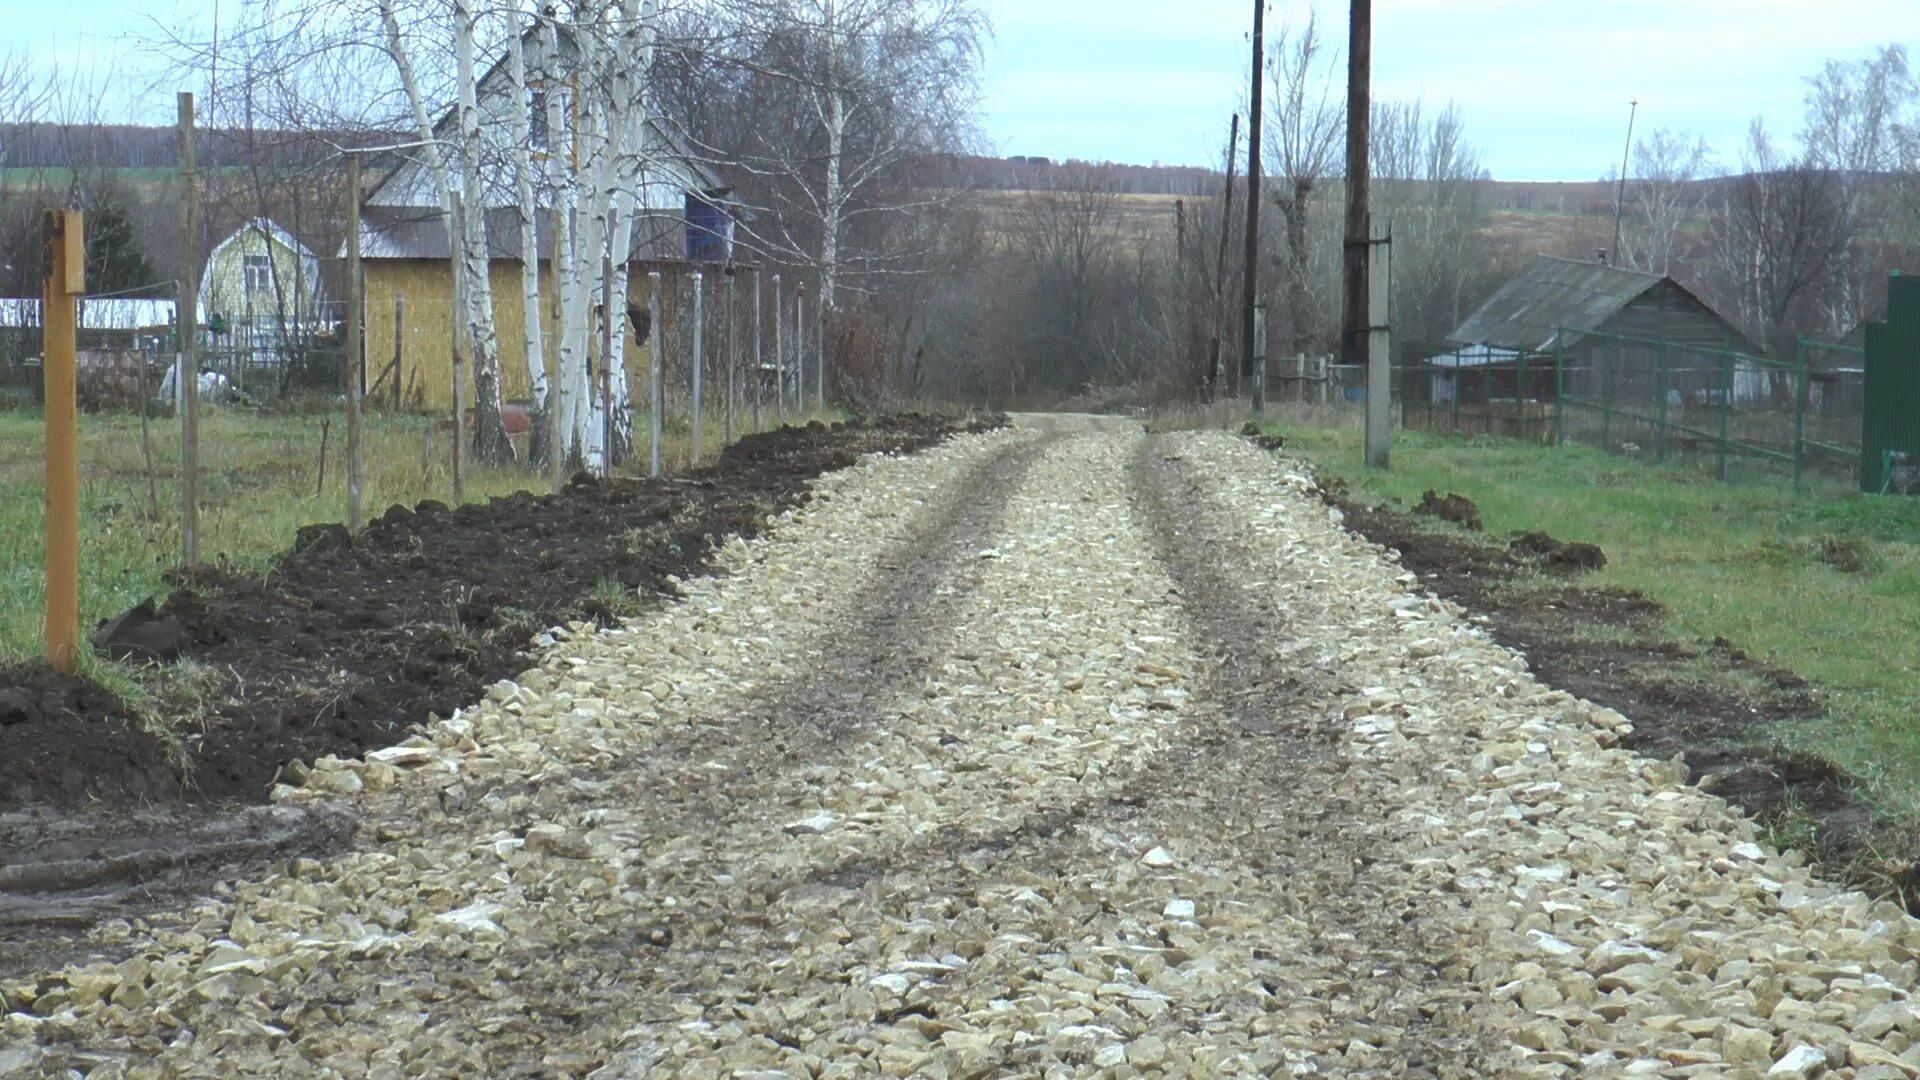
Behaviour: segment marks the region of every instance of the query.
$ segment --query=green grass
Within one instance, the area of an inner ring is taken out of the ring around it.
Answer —
[[[1542,529],[1561,539],[1598,542],[1610,560],[1593,582],[1641,590],[1668,606],[1670,634],[1696,642],[1722,635],[1753,654],[1802,674],[1829,692],[1828,718],[1776,734],[1789,746],[1827,755],[1864,781],[1872,795],[1902,817],[1920,817],[1920,500],[1849,495],[1797,495],[1783,485],[1723,484],[1691,472],[1656,468],[1577,446],[1552,448],[1507,441],[1396,433],[1391,472],[1371,474],[1362,467],[1358,429],[1281,423],[1270,427],[1290,437],[1290,446],[1350,483],[1358,498],[1413,503],[1426,488],[1462,493],[1477,502],[1489,534]],[[1835,561],[1859,566],[1855,573],[1840,570]]]
[[[274,414],[207,408],[201,417],[201,554],[203,561],[247,569],[261,569],[289,547],[300,525],[345,520],[345,414]],[[166,593],[163,575],[180,559],[180,435],[176,419],[151,420],[152,495],[137,414],[107,413],[80,417],[81,608],[84,631],[151,595]],[[0,411],[0,663],[44,657],[44,420],[37,411]],[[431,456],[425,454],[432,418],[371,414],[366,422],[363,504],[370,520],[391,504],[452,498],[449,430],[431,430]],[[490,470],[469,468],[463,489],[468,502],[523,490],[550,491],[549,482],[520,469]],[[87,657],[86,673],[125,696],[139,696],[138,680],[115,665]],[[670,426],[663,439],[663,462],[675,471],[690,463],[690,435],[685,421]],[[720,417],[707,421],[704,451],[710,461],[723,444]],[[329,430],[324,489],[315,491],[324,420]],[[640,458],[622,469],[646,469],[644,446]],[[635,424],[643,440],[647,420],[643,414]]]

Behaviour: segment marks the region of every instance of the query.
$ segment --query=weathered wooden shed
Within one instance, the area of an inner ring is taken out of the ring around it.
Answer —
[[[1604,371],[1610,393],[1632,398],[1651,398],[1657,391],[1685,396],[1713,393],[1726,382],[1725,366],[1732,364],[1735,400],[1763,400],[1775,391],[1763,367],[1740,358],[1765,355],[1757,343],[1673,278],[1605,265],[1539,255],[1497,291],[1448,336],[1454,344],[1511,350],[1527,356],[1559,357],[1570,395],[1599,395],[1597,380]]]

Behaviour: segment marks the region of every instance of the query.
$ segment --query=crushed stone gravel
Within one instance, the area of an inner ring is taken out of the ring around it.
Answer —
[[[549,631],[537,666],[409,742],[352,761],[320,760],[275,794],[283,804],[348,803],[364,822],[352,852],[221,887],[175,920],[108,925],[100,941],[127,956],[0,987],[0,1076],[930,1076],[1920,1076],[1914,986],[1920,927],[1895,907],[1823,884],[1674,766],[1617,749],[1629,720],[1542,685],[1457,608],[1428,596],[1387,554],[1344,531],[1300,464],[1217,433],[1159,436],[1060,420],[955,440],[911,458],[875,457],[819,480],[816,497],[757,540],[726,545],[720,576],[682,582],[683,600],[608,631],[581,624]]]

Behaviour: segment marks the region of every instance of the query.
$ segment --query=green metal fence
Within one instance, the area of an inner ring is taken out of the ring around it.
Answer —
[[[1402,425],[1410,429],[1515,438],[1548,443],[1581,443],[1675,467],[1695,469],[1721,479],[1805,483],[1855,478],[1860,473],[1864,351],[1847,345],[1802,339],[1792,360],[1774,360],[1710,345],[1604,333],[1557,331],[1554,341],[1565,343],[1549,352],[1493,349],[1418,352],[1422,359],[1400,364],[1395,392]]]

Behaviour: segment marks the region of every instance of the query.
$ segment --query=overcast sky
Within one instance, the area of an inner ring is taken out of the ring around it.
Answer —
[[[1731,163],[1750,118],[1760,114],[1783,136],[1799,129],[1804,78],[1829,58],[1857,58],[1878,42],[1903,42],[1920,50],[1920,0],[1613,0],[1606,4],[1559,0],[1374,0],[1375,96],[1458,103],[1493,175],[1509,179],[1592,179],[1617,166],[1630,99],[1640,99],[1639,131],[1663,126],[1700,133]],[[1149,163],[1211,163],[1219,157],[1229,116],[1244,100],[1251,4],[1234,0],[983,0],[997,28],[989,48],[982,131],[997,152]],[[152,34],[154,26],[209,23],[213,0],[5,0],[0,45],[87,68],[135,71],[128,34]],[[1305,22],[1307,0],[1272,0],[1269,32]],[[1345,3],[1325,0],[1318,5],[1329,37],[1345,44]],[[148,120],[171,118],[171,93],[155,93]]]

